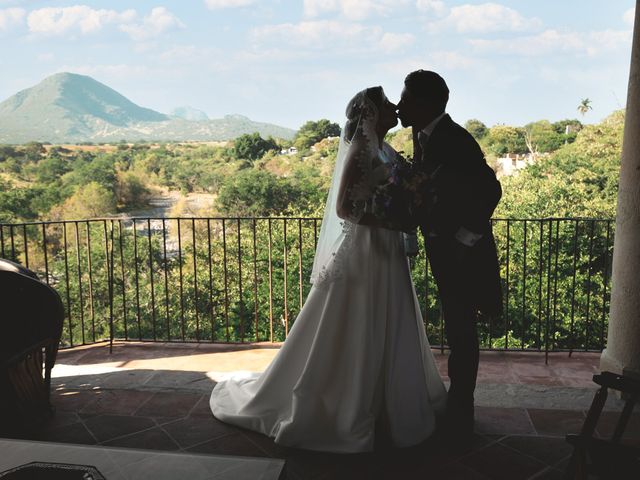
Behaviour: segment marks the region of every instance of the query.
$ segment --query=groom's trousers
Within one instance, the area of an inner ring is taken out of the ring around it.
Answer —
[[[469,248],[459,244],[453,237],[426,237],[427,255],[437,286],[443,311],[447,341],[450,348],[448,363],[448,373],[450,380],[450,386],[447,402],[447,414],[454,421],[459,422],[462,428],[470,429],[473,425],[473,405],[479,358],[479,345],[476,325],[477,313],[472,300],[472,286],[469,264]]]

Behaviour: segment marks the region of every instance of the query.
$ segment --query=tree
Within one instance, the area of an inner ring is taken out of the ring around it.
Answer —
[[[489,130],[485,124],[479,120],[475,119],[470,119],[464,125],[466,130],[477,140],[479,140],[483,138],[487,135]]]
[[[587,126],[580,131],[575,142],[563,146],[549,156],[522,170],[519,174],[501,179],[503,190],[503,196],[494,215],[507,218],[582,217],[614,218],[619,175],[620,155],[624,122],[624,112],[616,112],[599,124]]]
[[[116,201],[114,193],[97,182],[91,182],[86,185],[81,187],[59,207],[52,209],[52,216],[62,219],[88,219],[106,216],[116,211]]]
[[[287,181],[267,171],[248,169],[239,172],[230,178],[228,182],[222,185],[217,202],[219,210],[224,214],[234,216],[258,216],[277,215],[286,210],[289,205],[296,196],[294,190]]]
[[[112,189],[116,181],[115,158],[108,154],[101,154],[95,155],[88,152],[82,152],[76,158],[72,166],[72,171],[63,177],[65,184],[72,186],[84,186],[91,182],[96,182],[108,189]]]
[[[306,149],[323,139],[329,137],[339,136],[341,131],[339,125],[326,119],[322,119],[318,121],[308,121],[300,127],[294,138],[294,145],[299,149]]]
[[[487,138],[488,145],[491,152],[497,155],[503,155],[509,153],[525,153],[528,151],[525,139],[525,134],[524,129],[505,125],[497,125],[490,128]]]
[[[529,151],[533,154],[551,152],[556,150],[563,145],[565,139],[563,134],[559,134],[550,122],[546,120],[540,120],[540,121],[529,123],[524,127],[525,139]]]
[[[34,201],[41,193],[41,189],[36,187],[30,188],[13,188],[12,182],[6,182],[0,178],[0,222],[13,222],[23,220],[34,220],[37,216],[37,212],[34,206]]]
[[[255,132],[256,133],[242,135],[235,140],[234,145],[234,153],[236,158],[245,160],[254,161],[261,158],[268,150],[278,150],[278,144],[271,138],[264,140],[259,133]]]
[[[35,162],[39,161],[42,157],[42,155],[46,153],[46,149],[44,147],[42,143],[36,142],[28,142],[23,148],[25,158],[30,161]]]
[[[583,128],[583,124],[579,120],[575,119],[566,119],[551,123],[555,131],[560,134],[566,134],[568,126],[571,133],[577,133]]]
[[[37,164],[35,171],[36,176],[39,182],[44,183],[52,183],[56,181],[64,174],[72,170],[67,160],[57,155],[52,155],[46,157]]]
[[[15,148],[9,145],[0,145],[0,162],[2,162],[10,158],[14,158],[18,155]]]
[[[590,110],[592,110],[591,101],[589,98],[586,98],[582,99],[577,109],[583,117]]]
[[[149,190],[142,179],[134,172],[126,171],[128,172],[118,172],[117,176],[116,191],[116,197],[118,208],[131,208],[141,206],[145,204],[150,194]]]
[[[555,131],[562,136],[565,144],[571,143],[575,141],[578,134],[583,128],[583,124],[579,120],[575,119],[567,119],[552,123],[552,125]]]

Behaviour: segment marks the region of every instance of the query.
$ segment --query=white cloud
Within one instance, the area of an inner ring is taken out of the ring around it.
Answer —
[[[548,54],[554,52],[578,51],[584,47],[583,41],[578,33],[564,33],[553,30],[547,30],[539,34],[515,38],[490,40],[484,39],[478,39],[470,40],[469,43],[478,51],[489,53],[504,54],[511,54],[529,56],[535,56]]]
[[[208,8],[212,10],[218,9],[231,8],[243,7],[248,6],[255,3],[256,0],[205,0],[205,3]]]
[[[385,33],[380,40],[380,48],[386,53],[392,53],[403,49],[409,46],[414,43],[415,37],[411,34]]]
[[[120,29],[130,35],[134,40],[141,41],[158,36],[166,31],[184,27],[185,26],[177,17],[164,7],[156,7],[151,10],[150,14],[144,17],[141,23],[131,24],[124,24],[120,26]]]
[[[27,21],[30,32],[48,35],[59,35],[67,33],[79,32],[84,34],[97,32],[107,25],[131,22],[136,16],[135,10],[126,10],[121,12],[103,9],[95,10],[83,4],[69,7],[50,7],[33,10],[28,16]]]
[[[439,16],[444,15],[446,12],[447,8],[442,0],[416,0],[416,6],[418,10],[424,12],[429,13],[433,13]]]
[[[351,20],[362,20],[372,15],[388,15],[403,6],[408,4],[410,0],[304,0],[304,16],[313,18],[328,13],[340,13],[345,17]]]
[[[164,67],[171,66],[179,66],[180,69],[191,66],[201,71],[217,72],[229,70],[233,62],[226,56],[224,51],[216,48],[206,47],[201,47],[194,45],[179,45],[168,49],[162,52],[156,57]]]
[[[304,0],[303,5],[303,12],[306,17],[315,17],[323,14],[329,12],[334,12],[339,10],[339,4],[338,0]]]
[[[22,23],[26,13],[25,9],[19,8],[8,8],[6,9],[0,9],[0,31],[7,30],[17,25]]]
[[[441,20],[430,24],[430,29],[439,30],[449,28],[455,29],[458,33],[485,33],[505,31],[528,31],[541,27],[541,21],[536,18],[526,18],[514,9],[495,3],[485,3],[476,5],[468,4],[457,6],[452,8],[447,16]]]
[[[623,30],[605,30],[601,31],[591,32],[586,38],[585,42],[587,46],[586,50],[589,55],[595,55],[603,52],[612,51],[627,47],[631,48],[632,40],[632,32]]]
[[[54,60],[55,60],[55,55],[52,53],[42,53],[37,56],[37,60],[40,62],[50,62]]]
[[[624,13],[623,18],[624,22],[632,26],[634,25],[635,13],[635,7],[632,7]]]
[[[479,65],[479,61],[476,59],[454,51],[438,51],[429,55],[430,60],[436,71],[439,70],[467,70],[475,67]]]
[[[551,29],[532,36],[526,36],[517,38],[493,40],[479,39],[470,40],[470,44],[478,51],[494,54],[502,54],[524,56],[534,56],[551,55],[555,53],[576,53],[594,56],[601,53],[615,50],[629,46],[631,42],[631,32],[611,30],[585,33],[575,32],[561,32]]]
[[[447,73],[454,71],[467,71],[473,69],[475,74],[484,70],[486,66],[479,60],[454,51],[436,51],[427,55],[419,57],[411,57],[396,59],[390,61],[377,64],[378,67],[385,72],[395,76],[400,72],[406,73],[420,69],[424,69]]]
[[[28,26],[31,33],[47,35],[84,34],[96,33],[108,26],[113,26],[128,34],[133,40],[140,41],[155,37],[169,30],[185,26],[177,17],[164,7],[154,7],[150,13],[139,21],[136,10],[130,9],[121,11],[102,9],[94,9],[85,5],[77,5],[68,7],[50,7],[33,10],[27,17]]]
[[[295,24],[290,23],[264,26],[256,28],[251,32],[255,40],[265,41],[284,42],[290,45],[320,49],[330,43],[341,42],[347,45],[351,45],[367,41],[373,44],[377,42],[381,36],[381,30],[376,27],[369,27],[356,23],[322,20],[324,21],[305,21]]]

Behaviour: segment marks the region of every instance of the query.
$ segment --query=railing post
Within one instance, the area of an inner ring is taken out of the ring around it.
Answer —
[[[156,326],[156,317],[155,294],[154,284],[153,265],[153,253],[152,249],[151,226],[151,219],[147,218],[148,247],[149,263],[149,268],[150,290],[151,295],[152,317],[152,332],[154,341],[158,340],[157,339]]]
[[[67,309],[69,336],[70,345],[74,346],[73,338],[71,305],[70,292],[69,276],[67,240],[67,233],[66,222],[63,222],[64,252],[65,276],[66,293]]]
[[[579,221],[575,219],[574,226],[573,257],[573,262],[571,303],[570,322],[570,342],[569,357],[571,357],[575,343],[575,333],[574,329],[575,317],[575,301],[576,279],[577,262],[578,252],[578,231]]]
[[[197,269],[197,255],[196,232],[196,227],[195,218],[192,218],[192,235],[193,257],[194,286],[194,307],[196,326],[196,339],[199,343],[201,339],[200,330],[199,316],[198,309],[198,303],[199,299],[198,292]]]
[[[254,311],[255,333],[255,341],[258,342],[259,340],[259,327],[258,304],[258,286],[257,263],[257,255],[256,220],[254,217],[252,222],[253,232],[253,256],[254,278]]]

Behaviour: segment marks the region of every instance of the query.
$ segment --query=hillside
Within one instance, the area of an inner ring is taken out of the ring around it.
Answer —
[[[207,119],[193,114],[194,109],[184,118],[166,115],[137,105],[116,91],[88,76],[69,73],[59,73],[46,78],[35,86],[21,91],[0,103],[0,143],[24,143],[32,141],[59,143],[98,142],[112,142],[124,139],[131,141],[143,140],[152,141],[215,141],[231,139],[243,134],[257,132],[264,137],[271,136],[290,140],[295,132],[290,129],[267,123],[255,122],[246,117],[238,115],[228,115],[221,119]],[[188,118],[200,118],[195,121]]]

